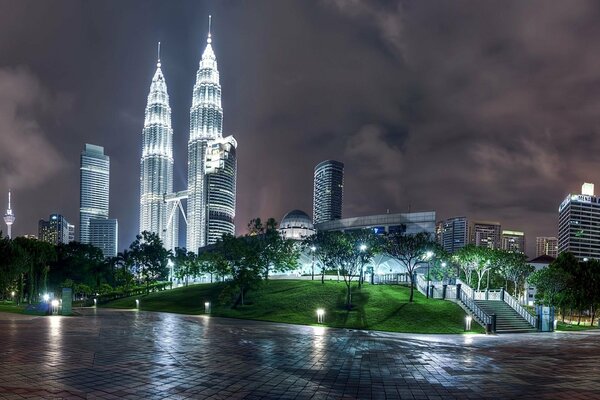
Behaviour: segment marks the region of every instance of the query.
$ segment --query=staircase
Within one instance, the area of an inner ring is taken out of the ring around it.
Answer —
[[[475,303],[488,315],[496,314],[496,333],[511,333],[536,332],[536,329],[516,311],[506,303],[504,301],[484,300],[476,300]]]

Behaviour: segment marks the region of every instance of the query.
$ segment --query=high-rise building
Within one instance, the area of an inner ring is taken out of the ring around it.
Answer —
[[[524,254],[526,250],[525,245],[525,236],[524,232],[507,230],[503,230],[501,238],[501,249],[508,251],[522,253]]]
[[[501,227],[500,223],[496,222],[475,221],[471,223],[469,230],[470,243],[477,246],[488,247],[493,249],[497,249],[501,248]]]
[[[81,154],[80,161],[80,212],[79,241],[82,243],[90,243],[89,228],[91,219],[108,218],[109,210],[109,191],[110,169],[110,158],[104,154],[104,148],[93,144],[85,144],[84,150]]]
[[[582,188],[582,194],[569,194],[563,201],[559,207],[558,244],[558,254],[565,252],[570,252],[578,258],[582,260],[588,258],[600,259],[600,199],[594,195],[593,184],[585,183]]]
[[[213,244],[225,234],[235,234],[235,228],[234,222],[236,201],[236,172],[237,168],[236,153],[237,144],[235,140],[231,135],[226,138],[210,141],[207,148],[206,169],[207,199],[207,244]]]
[[[171,125],[171,111],[165,78],[161,69],[160,52],[160,42],[156,70],[150,86],[145,113],[144,127],[142,131],[142,155],[140,163],[140,232],[147,231],[158,234],[167,250],[178,246],[178,213],[171,213],[172,203],[167,203],[164,198],[173,192],[173,131]]]
[[[90,244],[102,250],[104,257],[114,257],[117,255],[118,241],[118,221],[115,219],[92,219],[90,222],[89,232],[90,238]]]
[[[314,224],[317,224],[342,218],[343,194],[344,170],[344,164],[338,161],[332,160],[327,160],[318,164],[314,170],[313,214],[313,218]]]
[[[224,233],[234,234],[236,179],[236,161],[235,152],[237,144],[233,136],[223,137],[223,112],[221,104],[221,88],[217,61],[212,46],[209,16],[209,30],[206,47],[203,53],[196,76],[190,112],[190,134],[188,144],[187,237],[187,248],[192,251],[214,242]]]
[[[454,217],[438,222],[436,229],[436,237],[438,242],[444,249],[446,251],[450,253],[454,253],[469,243],[468,232],[468,221],[466,217]]]
[[[69,243],[70,236],[73,236],[70,232],[69,226],[73,226],[60,214],[51,214],[48,221],[41,219],[38,225],[38,239],[55,245]]]
[[[536,258],[541,256],[546,255],[556,258],[558,254],[558,238],[554,237],[536,237]]]
[[[8,198],[8,207],[4,216],[4,221],[7,226],[7,236],[12,239],[12,226],[15,220],[15,216],[11,207],[11,193],[9,189]]]

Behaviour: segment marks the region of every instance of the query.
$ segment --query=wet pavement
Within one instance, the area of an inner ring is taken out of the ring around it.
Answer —
[[[600,399],[600,333],[519,334],[496,336],[472,335],[416,335],[355,331],[162,313],[85,309],[79,317],[28,317],[0,313],[0,399],[42,398],[135,399],[165,398],[222,399],[462,399]]]

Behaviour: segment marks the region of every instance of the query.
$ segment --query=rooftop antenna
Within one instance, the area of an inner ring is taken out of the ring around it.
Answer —
[[[160,47],[161,43],[159,40],[158,44],[157,55],[157,67],[160,67],[161,66],[160,55]]]
[[[211,15],[209,15],[209,24],[208,35],[207,42],[209,45],[212,41],[211,36]]]

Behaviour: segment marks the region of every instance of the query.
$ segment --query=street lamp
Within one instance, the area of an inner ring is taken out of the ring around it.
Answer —
[[[426,298],[429,298],[429,294],[430,276],[430,260],[433,256],[434,253],[431,251],[427,251],[425,255],[425,259],[427,260],[427,279],[426,294]]]
[[[315,254],[316,248],[314,245],[310,247],[310,248],[312,255],[312,267],[311,280],[314,280],[314,276],[315,258]]]

